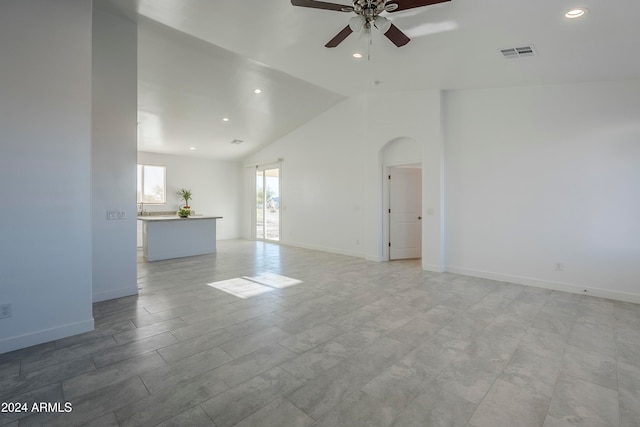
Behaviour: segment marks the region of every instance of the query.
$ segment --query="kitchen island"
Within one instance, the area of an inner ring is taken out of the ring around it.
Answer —
[[[145,260],[152,261],[216,253],[216,221],[223,218],[219,216],[196,215],[186,218],[181,218],[175,215],[149,215],[137,216],[142,221],[143,251]]]

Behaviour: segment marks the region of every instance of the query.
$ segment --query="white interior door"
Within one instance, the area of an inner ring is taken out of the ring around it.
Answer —
[[[390,222],[389,235],[390,239],[389,256],[391,260],[398,259],[421,258],[422,232],[422,210],[421,189],[422,171],[418,168],[411,168],[395,167],[390,169],[389,192],[390,210],[389,214]]]

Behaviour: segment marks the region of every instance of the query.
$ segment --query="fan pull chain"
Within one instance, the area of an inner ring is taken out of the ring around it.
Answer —
[[[369,28],[368,32],[368,36],[367,53],[367,60],[370,61],[370,55],[372,43],[372,32],[370,28]]]

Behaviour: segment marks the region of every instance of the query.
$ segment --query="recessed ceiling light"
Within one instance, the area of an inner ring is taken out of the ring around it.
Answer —
[[[256,94],[260,94],[262,91],[262,90],[258,88],[254,90],[255,95]]]
[[[193,150],[197,149],[194,147],[190,147],[189,149],[193,151]]]
[[[362,58],[363,55],[360,53],[356,52],[355,54],[354,52],[352,56],[355,58],[358,59]]]
[[[570,10],[566,12],[564,16],[567,18],[572,19],[579,18],[583,16],[588,12],[588,8],[576,8]]]
[[[230,119],[228,117],[224,117],[221,119],[225,122],[228,122]]]

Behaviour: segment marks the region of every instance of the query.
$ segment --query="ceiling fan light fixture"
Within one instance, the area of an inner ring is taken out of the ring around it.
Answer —
[[[386,18],[381,16],[377,16],[374,21],[375,26],[384,34],[385,33],[390,29],[391,25],[391,21],[390,21]]]
[[[357,16],[352,17],[349,22],[349,26],[350,28],[353,32],[357,32],[361,31],[366,22],[366,18],[365,17],[361,15],[357,15]]]
[[[397,3],[389,3],[384,6],[384,10],[388,12],[392,12],[396,10],[399,7]]]
[[[349,12],[357,14],[349,20],[349,24],[340,31],[330,40],[325,44],[325,48],[335,48],[354,32],[359,32],[369,37],[369,45],[371,45],[371,37],[370,30],[372,25],[382,32],[396,47],[403,47],[412,40],[400,29],[384,17],[380,17],[380,13],[401,11],[448,2],[452,0],[351,0],[352,6],[346,6],[342,4],[316,0],[290,0],[293,6],[342,12]]]
[[[574,19],[582,17],[588,12],[588,8],[575,8],[566,12],[564,16],[569,19]]]

